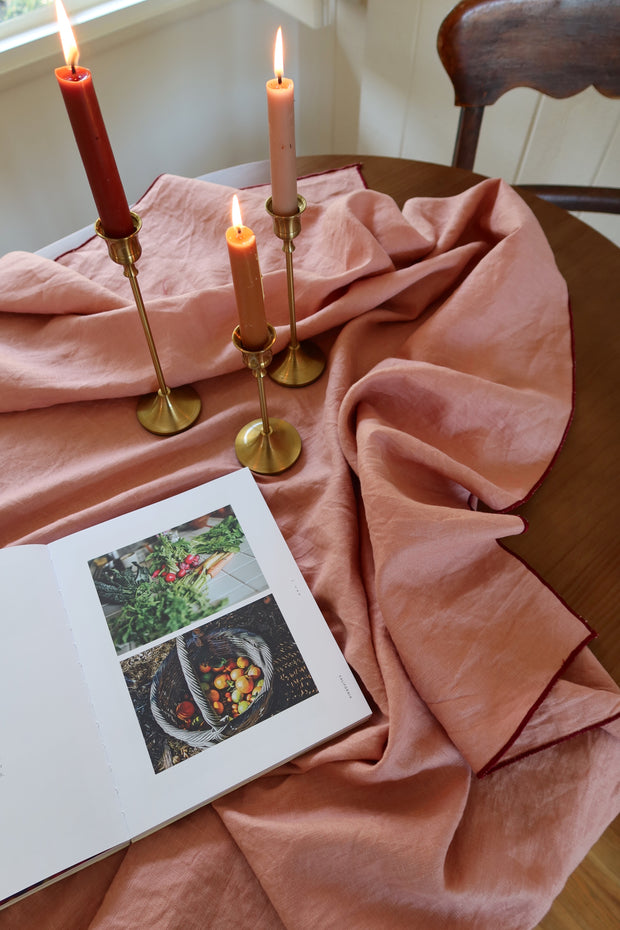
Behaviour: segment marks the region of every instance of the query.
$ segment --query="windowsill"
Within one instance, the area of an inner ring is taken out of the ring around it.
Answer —
[[[170,0],[109,0],[78,12],[70,17],[79,45],[85,48],[90,42],[97,41],[113,36],[118,40],[130,38],[132,29],[143,27],[148,22],[159,26],[170,21],[228,3],[231,0],[176,0],[171,9]],[[10,86],[25,78],[33,78],[44,71],[53,59],[57,65],[62,64],[62,51],[55,18],[51,21],[33,27],[27,31],[0,38],[0,90]]]

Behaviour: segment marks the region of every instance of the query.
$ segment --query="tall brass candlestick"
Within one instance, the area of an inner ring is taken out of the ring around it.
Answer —
[[[274,369],[269,371],[269,376],[282,385],[292,387],[301,387],[312,383],[320,377],[326,365],[326,360],[320,348],[310,341],[299,342],[297,335],[293,264],[294,240],[301,230],[301,216],[306,208],[306,199],[298,195],[298,212],[290,216],[281,216],[273,213],[271,196],[266,202],[266,211],[272,216],[274,232],[283,242],[282,249],[286,257],[287,284],[290,326],[290,339],[288,348],[276,358]]]
[[[138,270],[135,264],[142,254],[138,236],[142,224],[139,216],[131,212],[135,232],[124,238],[107,237],[99,218],[95,225],[96,234],[106,241],[110,257],[114,262],[123,266],[125,276],[129,279],[155,371],[158,383],[158,392],[140,397],[137,409],[137,419],[146,430],[159,435],[170,435],[178,433],[190,427],[200,415],[201,401],[194,388],[188,385],[170,389],[166,384],[154,341],[137,279]]]
[[[293,465],[297,460],[301,452],[301,440],[296,429],[286,421],[268,417],[264,384],[265,373],[272,359],[272,349],[276,336],[274,328],[268,324],[269,337],[264,346],[257,350],[247,350],[241,341],[239,325],[233,330],[232,341],[236,348],[242,352],[244,364],[255,376],[258,386],[261,418],[250,422],[238,432],[235,442],[235,450],[239,462],[257,474],[269,475],[278,474]]]

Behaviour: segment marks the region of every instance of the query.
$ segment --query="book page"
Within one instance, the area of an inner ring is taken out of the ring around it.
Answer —
[[[210,483],[53,543],[50,548],[131,835],[140,836],[270,769],[363,720],[371,713],[274,521],[249,470],[243,469]]]
[[[128,841],[129,837],[95,719],[54,576],[48,549],[43,546],[25,546],[0,549],[0,583],[3,629],[0,692],[0,832],[3,853],[0,874],[0,901],[80,862]]]

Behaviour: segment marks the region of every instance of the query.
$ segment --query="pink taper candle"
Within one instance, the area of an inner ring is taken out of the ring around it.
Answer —
[[[265,313],[262,280],[259,264],[256,239],[253,231],[242,224],[241,213],[237,196],[233,195],[232,226],[227,229],[226,238],[239,318],[240,339],[245,349],[260,350],[266,343],[269,336]]]
[[[294,81],[283,77],[283,65],[282,32],[280,27],[277,33],[274,57],[274,70],[275,78],[268,81],[266,85],[268,109],[272,198],[272,209],[274,214],[282,216],[291,216],[298,213],[295,137],[294,90]]]

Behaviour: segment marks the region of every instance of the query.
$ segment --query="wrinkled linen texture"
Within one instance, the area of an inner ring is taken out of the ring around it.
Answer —
[[[121,851],[1,911],[0,928],[218,930],[246,922],[270,928],[524,930],[537,924],[568,876],[619,810],[620,692],[586,647],[594,632],[499,542],[525,527],[511,510],[537,487],[560,447],[572,413],[573,367],[568,295],[543,234],[529,209],[503,181],[487,180],[457,197],[410,200],[401,211],[389,197],[366,189],[358,167],[302,179],[307,204],[294,256],[298,335],[321,346],[329,360],[325,374],[312,386],[292,390],[267,381],[268,412],[293,422],[303,438],[302,458],[287,474],[257,481],[312,591],[375,711],[369,722]],[[0,391],[3,464],[0,502],[2,545],[50,540],[237,469],[233,437],[259,411],[256,385],[230,340],[237,315],[224,237],[233,190],[201,181],[161,176],[136,206],[143,221],[139,280],[168,385],[194,384],[204,404],[199,422],[186,432],[163,440],[142,430],[135,416],[136,397],[157,387],[128,281],[96,237],[55,261],[21,252],[0,259]],[[285,258],[264,205],[270,190],[258,187],[239,193],[245,222],[257,233],[268,317],[284,349],[288,338]]]

